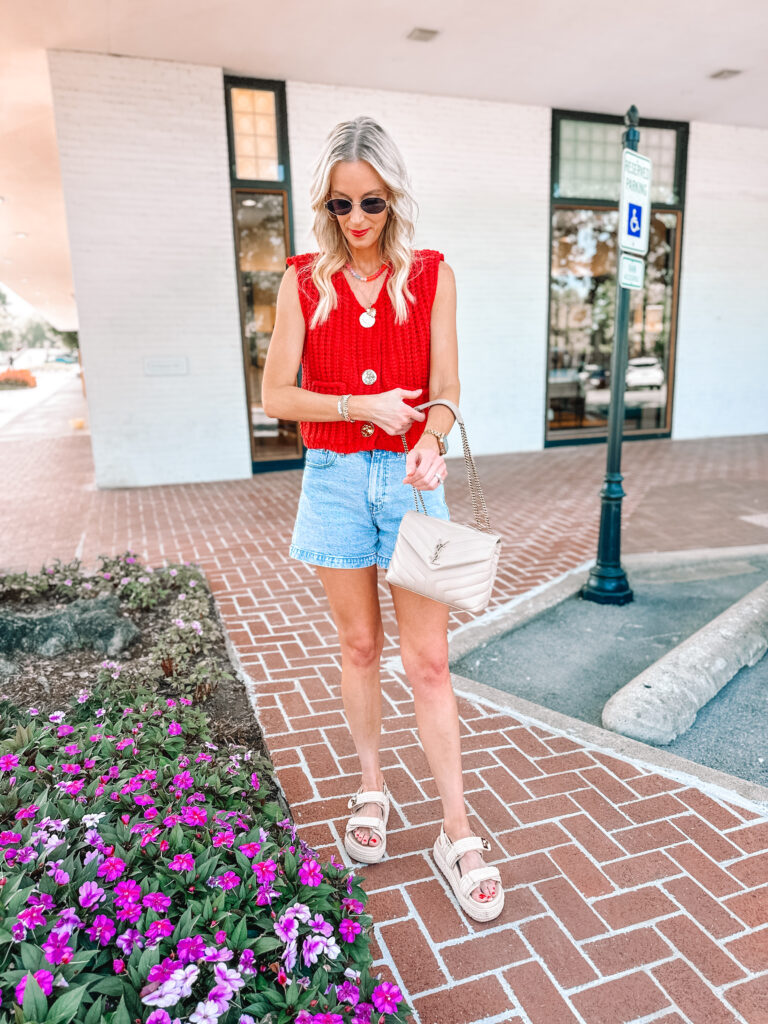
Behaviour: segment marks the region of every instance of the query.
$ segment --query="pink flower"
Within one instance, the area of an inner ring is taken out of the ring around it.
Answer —
[[[113,961],[113,968],[116,974],[119,974],[123,972],[125,968],[125,962],[120,958],[114,958]]]
[[[105,877],[108,881],[112,881],[119,877],[126,869],[126,862],[116,856],[112,856],[105,859],[99,866],[97,870],[97,875],[101,877]]]
[[[15,820],[34,818],[36,813],[39,809],[38,805],[31,804],[27,807],[18,809],[15,815]]]
[[[194,779],[190,772],[185,771],[178,774],[173,777],[173,783],[176,788],[183,791],[191,788],[194,784]]]
[[[94,882],[84,882],[78,891],[80,898],[80,905],[86,907],[94,906],[104,898],[104,890]]]
[[[196,826],[205,824],[207,820],[207,811],[203,808],[197,807],[185,806],[181,812],[182,821],[186,824]]]
[[[44,969],[40,969],[34,973],[34,977],[45,995],[50,995],[52,991],[54,974]],[[16,986],[15,993],[16,1002],[23,1005],[24,993],[29,976],[28,972]]]
[[[141,887],[135,880],[129,879],[124,879],[117,883],[114,888],[115,903],[119,903],[123,901],[137,901],[141,894]]]
[[[353,943],[357,935],[362,931],[362,927],[359,922],[344,917],[339,924],[339,931],[345,942]]]
[[[14,768],[19,764],[19,758],[16,754],[11,753],[0,756],[0,771],[12,770]]]
[[[190,854],[184,853],[180,853],[173,858],[168,865],[171,870],[184,871],[188,871],[194,869],[194,857]]]
[[[166,894],[159,892],[153,892],[145,895],[141,901],[143,905],[157,912],[165,911],[171,904],[171,899]]]
[[[97,915],[94,920],[93,925],[85,931],[90,938],[104,946],[108,945],[116,931],[115,925],[111,918],[104,915]]]
[[[323,877],[322,871],[318,862],[314,859],[303,860],[300,866],[298,873],[300,882],[304,885],[315,887],[321,884]]]
[[[256,875],[257,879],[260,883],[273,881],[277,875],[277,863],[271,858],[266,861],[258,862],[252,865],[253,870]]]
[[[179,735],[183,732],[181,724],[173,720],[168,727],[168,734],[173,736],[174,735]]]
[[[381,1013],[396,1013],[399,1002],[402,1001],[402,994],[396,984],[388,982],[383,982],[374,988],[371,998],[374,1005]]]

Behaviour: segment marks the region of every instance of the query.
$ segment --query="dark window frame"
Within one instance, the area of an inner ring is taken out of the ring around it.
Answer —
[[[563,435],[549,436],[547,415],[549,408],[548,392],[551,328],[551,277],[554,210],[560,208],[577,208],[618,209],[618,201],[585,197],[561,197],[554,195],[559,182],[559,129],[561,120],[577,120],[626,126],[623,115],[608,114],[552,108],[551,128],[549,227],[547,257],[548,279],[547,319],[545,353],[545,403],[542,441],[544,448],[567,445],[607,443],[607,427],[603,433],[592,432],[587,436],[578,436],[578,431],[564,431]],[[680,213],[680,228],[677,241],[677,265],[681,273],[682,265],[681,257],[685,222],[685,202],[689,122],[639,117],[640,152],[642,152],[643,128],[672,129],[676,131],[674,182],[675,192],[679,197],[679,203],[652,202],[651,211],[671,211]],[[669,380],[670,392],[668,396],[669,427],[627,433],[623,432],[623,440],[644,440],[671,437],[672,430],[675,364],[672,358],[676,350],[680,284],[679,276],[673,283],[673,308],[670,323],[674,325],[670,338]]]
[[[235,193],[245,191],[264,193],[283,193],[285,197],[285,209],[287,213],[287,239],[289,255],[295,252],[295,235],[288,133],[286,90],[285,81],[255,78],[225,74],[223,79],[225,99],[227,136],[230,176],[230,199],[233,221],[233,242],[243,351],[248,417],[249,440],[253,473],[299,468],[304,464],[303,454],[291,458],[258,460],[253,458],[253,442],[250,411],[251,401],[248,376],[245,372],[246,351],[243,325],[244,321],[239,275],[239,264],[237,248],[237,233],[234,220],[235,212]],[[281,180],[246,179],[237,177],[236,166],[233,114],[231,98],[232,88],[241,88],[273,92],[275,97],[276,124],[278,148],[278,165],[283,167],[283,176]]]

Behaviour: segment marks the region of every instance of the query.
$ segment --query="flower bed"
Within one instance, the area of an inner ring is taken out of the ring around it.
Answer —
[[[196,566],[143,569],[130,553],[90,577],[61,565],[35,576],[0,577],[0,601],[34,605],[41,599],[104,589],[120,592],[126,606],[167,608],[166,653],[153,646],[139,664],[128,667],[106,658],[95,679],[77,687],[65,708],[20,707],[19,701],[0,700],[0,979],[3,1012],[17,1021],[240,1024],[395,1024],[411,1014],[396,986],[370,976],[370,915],[365,913],[366,894],[353,870],[334,860],[321,864],[273,795],[277,791],[270,760],[245,746],[212,742],[209,717],[203,706],[222,667],[211,649],[207,586]],[[186,594],[195,618],[177,616],[180,593]]]
[[[17,369],[9,368],[0,373],[0,389],[6,389],[32,387],[38,386],[36,379],[28,369]]]

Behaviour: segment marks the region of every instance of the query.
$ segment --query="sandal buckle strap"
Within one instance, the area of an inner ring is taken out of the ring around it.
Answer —
[[[491,865],[484,868],[474,869],[462,876],[459,882],[459,887],[463,896],[468,897],[474,888],[475,888],[484,881],[495,881],[500,887],[501,883],[501,879],[499,870]]]

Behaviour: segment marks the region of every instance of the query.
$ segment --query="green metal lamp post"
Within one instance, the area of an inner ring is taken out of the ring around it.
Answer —
[[[622,437],[624,420],[624,395],[628,353],[629,289],[621,286],[617,279],[617,293],[615,331],[611,359],[611,394],[609,408],[606,471],[601,496],[601,514],[597,558],[586,582],[580,590],[580,597],[599,603],[622,605],[633,601],[633,593],[624,570],[620,563],[621,525],[621,502],[625,493],[621,485],[623,477],[620,471]],[[624,118],[627,128],[622,137],[622,147],[637,151],[639,139],[637,107],[631,105]]]

